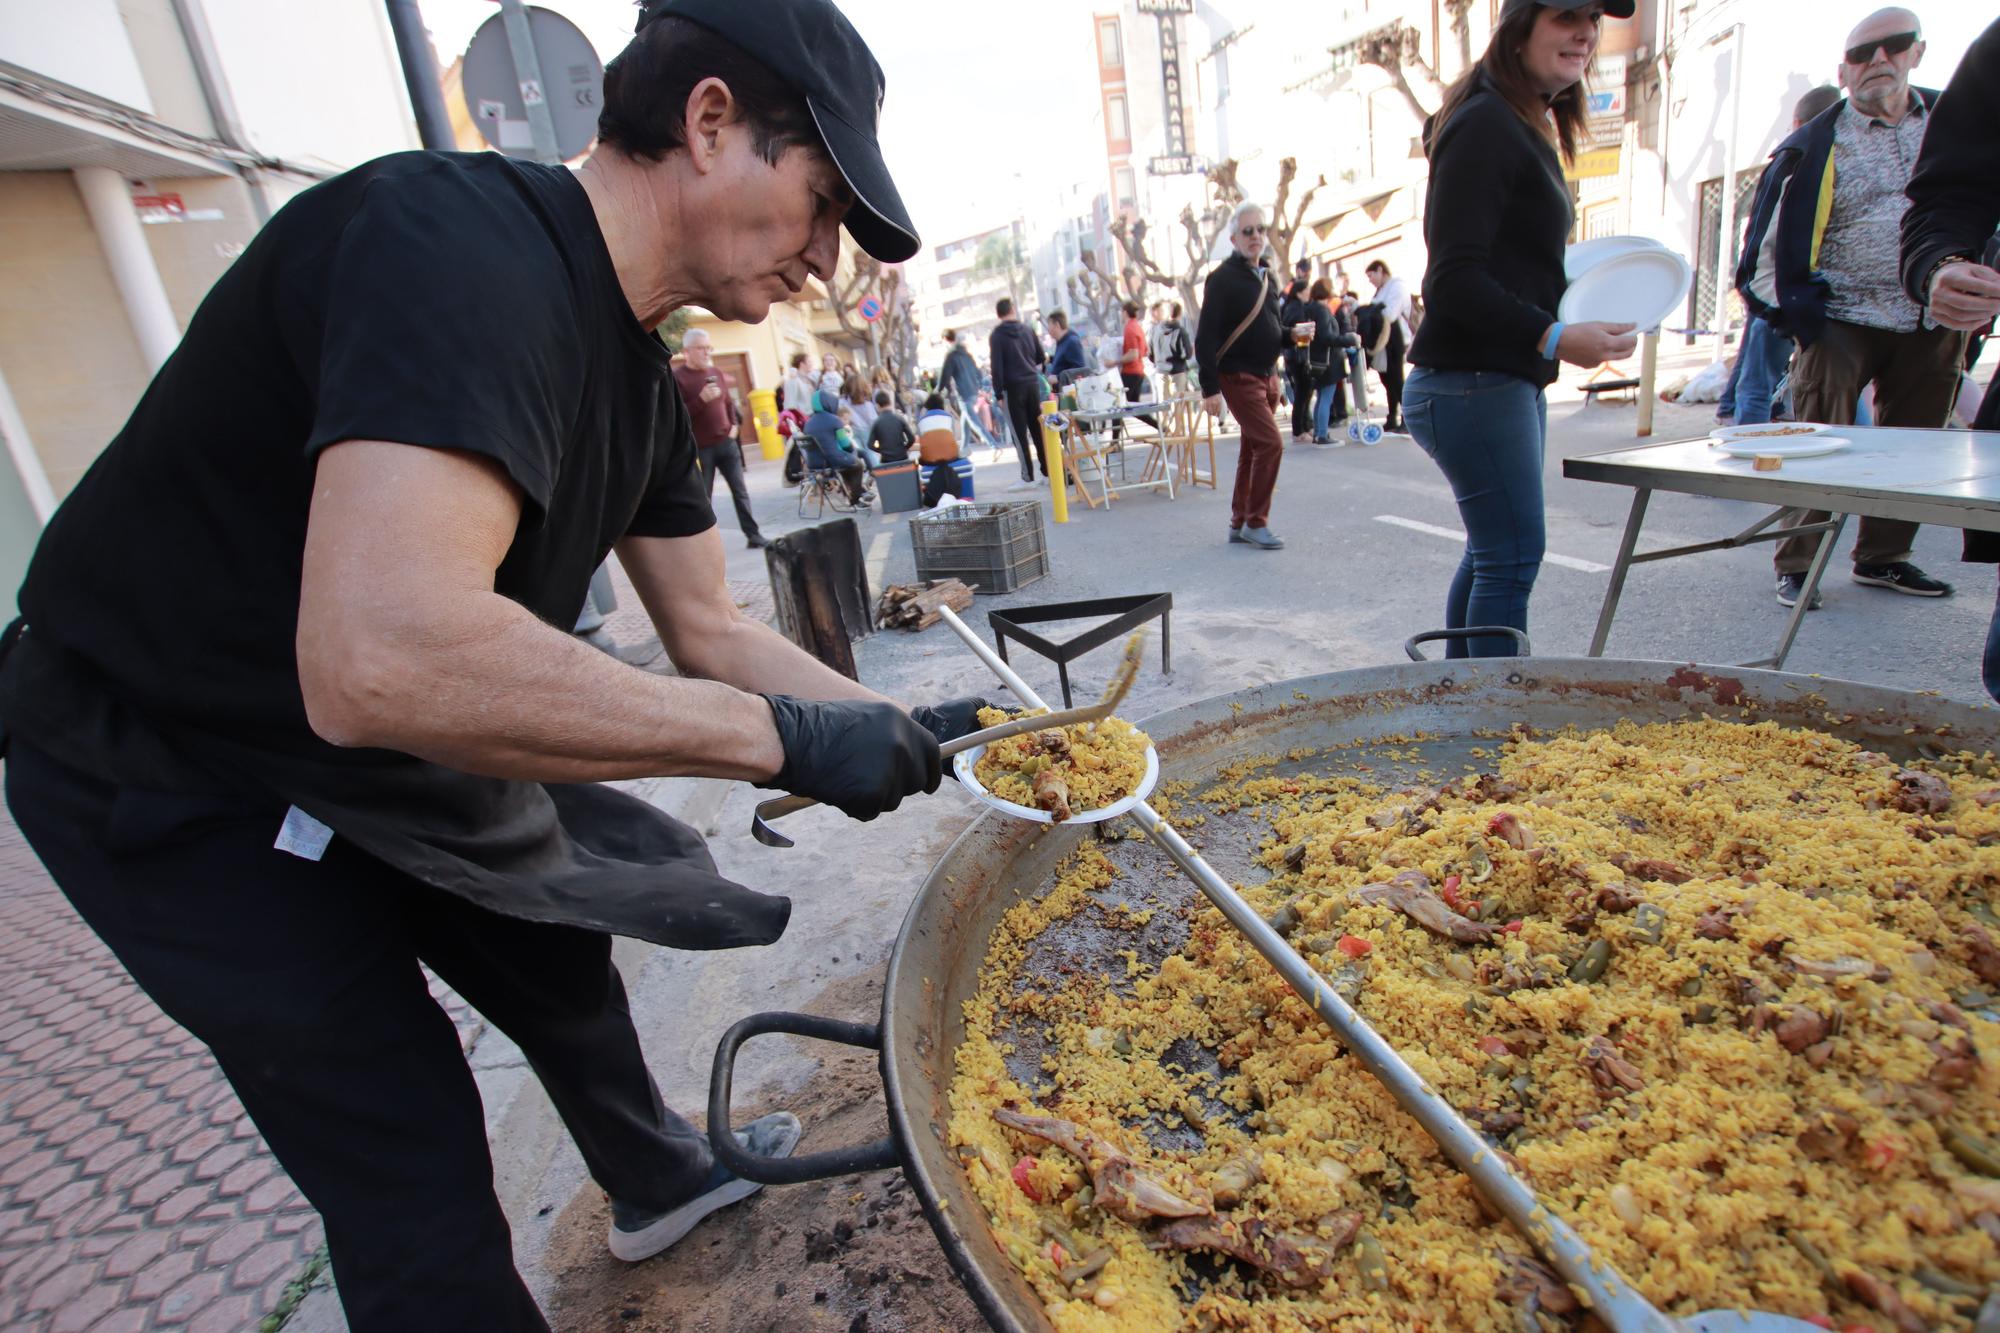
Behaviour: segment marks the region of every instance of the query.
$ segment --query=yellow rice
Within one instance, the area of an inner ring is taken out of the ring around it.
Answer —
[[[1926,1086],[1945,1002],[1995,1007],[1970,968],[1965,930],[1990,923],[2000,860],[2000,806],[1987,808],[1977,761],[1940,764],[1953,804],[1935,817],[1896,808],[1896,766],[1824,734],[1705,720],[1509,743],[1498,774],[1521,789],[1501,804],[1447,793],[1429,813],[1376,828],[1420,799],[1342,777],[1283,777],[1246,765],[1207,802],[1265,806],[1276,832],[1260,853],[1276,877],[1248,895],[1267,916],[1289,902],[1301,919],[1290,939],[1331,981],[1350,960],[1336,947],[1343,934],[1367,941],[1358,1009],[1461,1112],[1513,1108],[1526,1117],[1512,1152],[1539,1195],[1649,1298],[1674,1314],[1740,1306],[1881,1329],[1893,1326],[1808,1262],[1794,1235],[1828,1260],[1838,1280],[1857,1270],[1883,1278],[1925,1325],[1967,1330],[1977,1301],[1952,1303],[1917,1276],[1983,1287],[2000,1280],[2000,1182],[1975,1174],[1944,1148],[1944,1130],[2000,1138],[2000,1025],[1981,1013],[1968,1020],[1977,1069],[1941,1114]],[[1014,906],[996,929],[956,1062],[950,1135],[995,1235],[1062,1329],[1516,1329],[1498,1255],[1531,1252],[1513,1229],[1485,1218],[1469,1184],[1256,953],[1206,903],[1192,910],[1188,944],[1155,967],[1130,954],[1129,976],[1038,985],[1019,970],[1036,935],[1083,910],[1117,873],[1093,843],[1083,846],[1043,897]],[[1059,1148],[1000,1127],[990,1112],[1004,1103],[1088,1124],[1169,1183],[1196,1184],[1228,1159],[1253,1153],[1264,1176],[1237,1211],[1297,1232],[1328,1234],[1331,1214],[1357,1208],[1388,1261],[1386,1290],[1364,1284],[1351,1248],[1317,1290],[1286,1291],[1225,1260],[1219,1278],[1193,1287],[1187,1256],[1148,1249],[1142,1230],[1077,1202],[1087,1172]],[[1387,905],[1352,903],[1351,890],[1417,868],[1436,885],[1455,872],[1493,920],[1523,922],[1492,944],[1461,944],[1427,932]],[[1801,1005],[1845,1022],[1822,1066],[1742,1027],[1735,977],[1752,980],[1777,1012]],[[1602,912],[1579,934],[1564,928],[1580,899],[1619,881],[1666,914],[1657,945],[1637,933],[1633,913]],[[1026,1018],[1052,1029],[1052,1054],[1032,1087],[1009,1074],[997,1030]],[[1581,1052],[1603,1035],[1646,1081],[1630,1096],[1607,1095],[1590,1077]],[[1205,1146],[1186,1154],[1154,1149],[1136,1125],[1148,1115],[1174,1127],[1194,1107]],[[1461,974],[1480,963],[1552,972],[1558,984],[1501,994]],[[1112,1250],[1101,1273],[1072,1287],[1060,1278],[1049,1225],[1083,1251]],[[1161,1057],[1182,1036],[1226,1054],[1221,1079],[1206,1083]],[[1810,1161],[1797,1140],[1836,1111],[1856,1128],[1833,1160]],[[1609,860],[1617,854],[1677,863],[1696,876],[1684,884],[1639,881]],[[1612,961],[1594,984],[1560,979],[1590,940],[1609,940]],[[1790,966],[1846,958],[1877,964],[1889,977],[1819,979]],[[1487,831],[1503,810],[1532,827],[1536,851],[1517,849]],[[1735,940],[1697,937],[1699,918],[1732,908]],[[1024,1157],[1038,1204],[1009,1176]],[[1479,1038],[1513,1039],[1504,1055],[1480,1050]]]
[[[1068,741],[1068,758],[1053,760],[1039,749],[1036,732],[992,742],[974,767],[974,775],[991,794],[1019,805],[1035,809],[1034,778],[1040,769],[1054,765],[1068,787],[1071,811],[1081,813],[1111,805],[1135,791],[1144,774],[1149,739],[1125,720],[1110,716],[1093,724],[1075,724],[1061,729]],[[1023,715],[989,707],[978,714],[981,727],[990,727]]]

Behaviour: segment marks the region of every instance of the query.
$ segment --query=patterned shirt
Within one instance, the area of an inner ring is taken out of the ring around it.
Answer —
[[[1927,111],[1913,92],[1909,111],[1896,126],[1858,111],[1850,101],[1838,115],[1834,144],[1834,199],[1820,254],[1820,268],[1832,286],[1826,313],[1832,319],[1895,332],[1914,332],[1920,328],[1921,312],[1905,293],[1900,280],[1901,220],[1910,203],[1904,193],[1921,150],[1928,123]]]

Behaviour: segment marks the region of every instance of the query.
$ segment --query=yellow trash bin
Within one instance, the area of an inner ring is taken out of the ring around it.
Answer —
[[[776,460],[783,456],[783,441],[777,430],[777,401],[775,391],[767,389],[757,389],[750,392],[748,397],[763,459]]]

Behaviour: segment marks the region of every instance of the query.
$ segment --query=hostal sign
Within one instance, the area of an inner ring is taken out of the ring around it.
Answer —
[[[1165,154],[1150,159],[1149,170],[1154,175],[1192,174],[1199,169],[1189,149],[1183,95],[1177,16],[1195,12],[1194,0],[1136,0],[1137,12],[1154,14],[1158,28],[1164,110]]]

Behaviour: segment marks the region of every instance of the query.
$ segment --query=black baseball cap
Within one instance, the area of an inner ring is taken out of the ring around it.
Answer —
[[[1564,11],[1571,11],[1583,8],[1594,3],[1601,3],[1605,15],[1614,18],[1630,18],[1635,14],[1636,0],[1505,0],[1501,16],[1503,20],[1523,11],[1537,6]]]
[[[759,59],[802,92],[824,144],[857,201],[845,218],[846,229],[863,250],[881,262],[898,263],[913,257],[922,244],[882,157],[876,131],[886,83],[882,70],[858,32],[830,0],[641,0],[640,29],[660,17],[677,17],[706,27]]]

